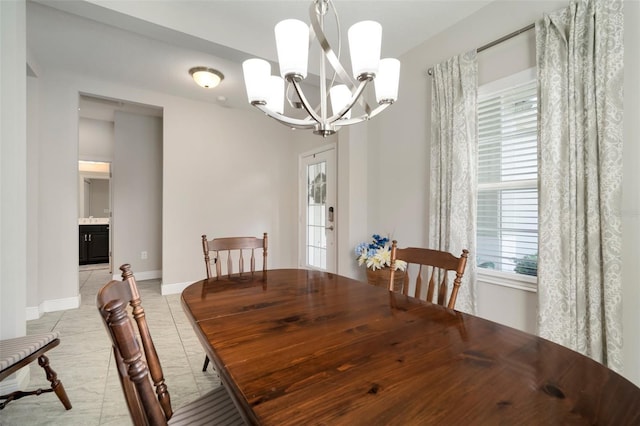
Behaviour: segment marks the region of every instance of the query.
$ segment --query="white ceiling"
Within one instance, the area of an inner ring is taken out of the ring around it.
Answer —
[[[241,61],[256,56],[272,61],[277,71],[273,26],[281,19],[296,18],[308,22],[310,0],[135,0],[119,1],[89,0],[29,0],[27,4],[27,39],[29,64],[36,74],[53,70],[68,70],[106,80],[173,95],[212,102],[235,108],[248,108],[241,71]],[[487,4],[492,0],[453,0],[445,1],[423,0],[380,0],[358,1],[334,0],[343,33],[343,57],[347,57],[346,29],[354,23],[366,19],[378,20],[383,26],[382,56],[398,57]],[[216,68],[226,76],[222,84],[214,89],[203,89],[195,84],[187,72],[192,67],[202,65]],[[334,24],[328,18],[327,31],[331,43],[335,45]],[[309,72],[316,72],[317,59],[311,59]],[[312,51],[311,58],[316,58],[319,54]]]

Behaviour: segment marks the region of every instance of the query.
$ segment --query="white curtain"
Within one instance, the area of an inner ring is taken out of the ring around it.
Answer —
[[[447,251],[459,257],[463,249],[468,249],[470,253],[456,305],[457,310],[474,314],[476,310],[476,264],[475,260],[476,236],[477,154],[478,137],[477,124],[477,69],[476,52],[472,51],[452,58],[433,67],[432,91],[431,134],[429,247],[438,250]]]
[[[620,215],[622,174],[623,90],[623,24],[622,1],[600,0],[571,2],[569,7],[545,16],[536,25],[536,42],[539,89],[539,212],[538,323],[541,336],[578,351],[618,371],[622,370],[622,351],[621,224]]]

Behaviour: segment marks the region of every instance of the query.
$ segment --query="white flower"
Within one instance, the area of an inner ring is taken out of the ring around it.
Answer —
[[[374,270],[390,267],[391,263],[391,248],[388,238],[383,238],[374,233],[372,242],[368,243],[364,242],[357,245],[355,251],[359,266],[366,264],[367,268]],[[407,263],[397,259],[395,269],[403,271],[406,270]]]
[[[402,260],[397,259],[395,264],[395,268],[396,270],[405,271],[407,267],[407,262]]]

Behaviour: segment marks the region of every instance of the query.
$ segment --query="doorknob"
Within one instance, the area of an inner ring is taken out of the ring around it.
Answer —
[[[332,225],[328,227],[325,227],[326,231],[327,230],[333,231],[334,230],[334,226]]]

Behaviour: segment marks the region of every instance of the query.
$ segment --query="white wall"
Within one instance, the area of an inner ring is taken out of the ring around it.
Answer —
[[[292,138],[295,133],[258,112],[227,109],[207,103],[176,99],[171,105],[165,105],[164,114],[165,130],[164,158],[163,233],[163,285],[189,283],[202,278],[205,274],[200,239],[204,233],[208,238],[237,235],[260,236],[264,232],[269,232],[269,267],[295,266],[297,259],[297,178],[297,157]],[[176,289],[163,288],[164,292]]]
[[[640,83],[638,77],[640,73],[640,1],[626,1],[624,5],[625,9],[624,34],[625,54],[624,91],[624,138],[622,219],[623,239],[622,255],[623,263],[623,309],[624,369],[625,375],[640,387],[640,286],[637,281],[640,276],[640,220],[640,145],[640,92]]]
[[[114,139],[114,122],[81,117],[79,120],[79,160],[110,162],[113,161]]]
[[[129,262],[138,279],[160,278],[162,267],[162,171],[163,158],[162,149],[163,141],[162,132],[163,122],[162,118],[116,111],[114,122],[114,160],[112,164],[113,212],[113,220],[110,229],[112,236],[113,275],[120,276],[119,266]],[[146,252],[146,259],[142,258],[142,252]]]
[[[454,55],[473,49],[536,21],[545,12],[550,12],[567,6],[568,1],[496,1],[400,58],[402,63],[400,92],[398,102],[370,123],[368,183],[369,181],[369,230],[383,233],[392,233],[403,245],[426,244],[428,232],[428,190],[431,81],[425,72],[429,67]],[[637,284],[640,268],[636,260],[640,255],[640,178],[637,165],[640,157],[637,141],[640,137],[640,125],[635,117],[640,117],[638,79],[634,77],[640,75],[640,35],[638,31],[640,3],[626,1],[625,6],[625,150],[623,196],[623,287],[625,376],[640,385],[640,336],[637,332],[640,321],[640,288]],[[536,333],[537,297],[535,293],[479,282],[478,307],[480,316],[530,332]],[[479,54],[479,78],[481,84],[527,68],[535,57],[532,42],[534,34],[530,32]]]
[[[36,301],[29,300],[29,306],[42,312],[79,307],[78,278],[78,223],[77,219],[78,205],[78,92],[70,89],[68,84],[52,75],[44,74],[38,80],[38,135],[36,141],[38,152],[38,222],[39,237],[36,251],[32,253],[38,259],[38,288]]]
[[[38,231],[38,192],[39,170],[37,166],[39,160],[37,140],[38,136],[38,125],[39,121],[37,112],[38,98],[38,79],[33,77],[28,77],[27,92],[27,126],[26,122],[27,140],[26,144],[27,152],[27,162],[25,166],[29,172],[27,176],[27,228],[26,232],[27,248],[27,253],[34,253],[37,251]],[[27,306],[33,306],[37,300],[38,286],[39,281],[37,256],[27,256],[26,286],[27,292]]]
[[[38,210],[41,248],[37,253],[39,277],[47,276],[46,284],[40,280],[36,300],[28,303],[40,312],[72,308],[78,305],[77,226],[78,93],[86,93],[160,107],[164,109],[163,126],[162,260],[163,292],[176,291],[183,285],[202,278],[204,273],[199,237],[204,233],[213,236],[270,234],[269,265],[273,267],[295,266],[297,258],[296,244],[297,240],[297,219],[295,213],[297,194],[297,149],[317,141],[296,133],[256,112],[230,109],[207,103],[188,100],[67,73],[48,70],[39,80],[38,130],[39,180]],[[132,264],[134,272],[141,268],[139,252],[133,259],[121,259]],[[114,169],[114,179],[120,173]]]
[[[24,1],[3,2],[0,5],[0,89],[2,94],[0,98],[0,272],[0,338],[4,339],[24,335],[26,327],[25,314],[26,289],[24,284],[27,279],[27,199],[26,195],[27,183],[26,115],[27,117],[26,98],[27,93],[25,68],[26,58],[26,34],[25,5]]]
[[[366,281],[366,272],[364,268],[358,266],[354,252],[355,246],[361,242],[370,238],[370,234],[367,204],[368,189],[367,174],[368,152],[370,148],[369,141],[369,126],[362,124],[341,129],[339,133],[338,152],[339,169],[338,174],[338,218],[339,222],[338,235],[338,274]]]

